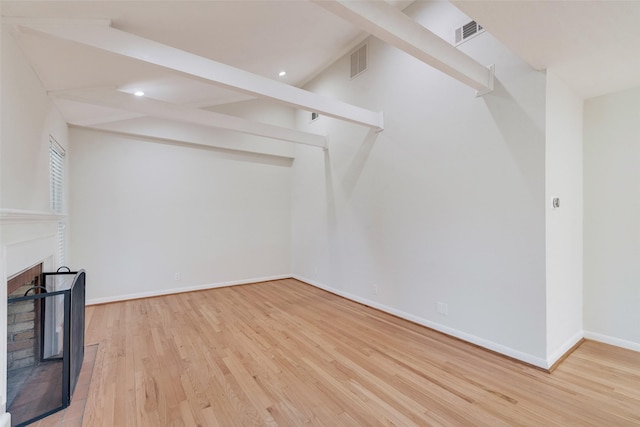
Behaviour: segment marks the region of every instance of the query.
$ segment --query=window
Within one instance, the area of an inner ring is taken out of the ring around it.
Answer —
[[[58,254],[58,262],[59,266],[67,265],[66,264],[66,225],[65,221],[59,221],[57,227]]]
[[[50,207],[52,212],[60,214],[64,213],[64,160],[66,152],[51,135],[50,138],[50,148],[49,152],[50,156]]]
[[[65,213],[64,198],[64,194],[65,156],[66,152],[54,138],[50,135],[50,148],[49,152],[50,156],[50,206],[52,213],[61,214]],[[60,220],[57,225],[58,261],[59,266],[65,265],[66,259],[66,220]]]

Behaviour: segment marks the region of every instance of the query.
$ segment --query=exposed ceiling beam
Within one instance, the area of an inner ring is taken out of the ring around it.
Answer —
[[[238,117],[190,107],[186,107],[143,97],[138,97],[111,89],[100,88],[96,89],[84,89],[48,92],[51,97],[121,109],[154,117],[234,131],[247,134],[325,148],[328,146],[325,136],[267,124],[253,121]]]
[[[104,25],[86,24],[71,24],[64,22],[60,24],[34,23],[24,23],[19,26],[21,31],[32,30],[159,66],[213,84],[240,92],[273,100],[287,105],[374,128],[379,131],[383,129],[383,113],[372,111],[295,87],[203,57]]]
[[[195,130],[193,125],[145,116],[140,118],[108,123],[86,126],[70,123],[74,127],[145,139],[155,142],[165,142],[217,149],[224,151],[255,154],[278,157],[291,160],[295,158],[295,153],[290,144],[277,141],[262,141],[258,143],[234,139],[218,138],[216,134],[216,129],[199,126]]]
[[[482,94],[493,89],[493,70],[479,63],[418,23],[393,6],[383,1],[316,0],[312,0],[318,5],[350,22],[387,43],[407,53],[469,86]]]
[[[145,117],[145,115],[139,113],[129,112],[125,112],[112,115],[101,115],[98,117],[93,117],[76,119],[66,120],[71,124],[82,127],[93,127],[101,125],[106,124],[143,117]],[[69,101],[60,99],[58,102]],[[83,102],[82,104],[86,109],[86,103]]]

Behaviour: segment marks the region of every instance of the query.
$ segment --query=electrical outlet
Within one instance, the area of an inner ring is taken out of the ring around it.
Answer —
[[[447,304],[442,302],[438,302],[437,305],[437,313],[447,316],[448,314],[448,306]]]
[[[174,272],[174,280],[176,281],[180,281],[181,279],[181,274],[180,272],[176,272],[175,274]]]

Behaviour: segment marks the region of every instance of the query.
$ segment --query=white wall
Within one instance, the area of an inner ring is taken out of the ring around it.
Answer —
[[[640,351],[640,225],[640,87],[630,90],[585,100],[584,113],[584,184],[585,188],[584,247],[584,274],[585,336]]]
[[[1,75],[0,174],[0,294],[6,295],[6,278],[38,262],[46,261],[46,268],[54,268],[51,263],[56,250],[56,229],[57,219],[47,214],[49,210],[49,135],[53,136],[62,146],[66,147],[68,137],[66,124],[47,96],[45,90],[20,51],[14,39],[3,25],[1,39]],[[5,413],[6,401],[6,304],[0,304],[0,425],[9,425],[9,415]]]
[[[546,237],[547,283],[546,307],[547,315],[547,358],[552,364],[583,337],[583,201],[583,101],[551,70],[547,70],[546,103]],[[554,208],[552,202],[553,198],[560,198],[560,208]]]
[[[39,80],[24,57],[15,40],[3,26],[2,43],[2,88],[1,99],[3,107],[1,129],[2,137],[1,154],[2,158],[0,207],[7,209],[16,209],[45,212],[50,210],[49,177],[49,135],[53,136],[66,149],[68,137],[66,123],[47,95]]]
[[[105,132],[71,128],[71,236],[70,259],[74,268],[86,268],[88,277],[87,299],[96,302],[179,291],[288,275],[290,254],[290,187],[291,159],[187,145],[164,143]],[[180,280],[175,280],[175,273],[180,273]]]
[[[378,136],[369,134],[366,129],[323,117],[309,124],[309,113],[299,112],[299,128],[329,133],[329,152],[298,146],[294,163],[293,244],[292,271],[299,278],[523,360],[542,366],[546,365],[545,207],[545,74],[533,70],[486,33],[464,44],[461,48],[483,64],[496,64],[497,81],[495,91],[481,98],[474,97],[474,91],[409,56],[370,37],[369,70],[350,81],[348,56],[338,61],[308,85],[308,89],[375,110],[384,110],[386,127]],[[450,40],[454,27],[468,20],[456,8],[445,2],[417,3],[404,11],[426,26]],[[448,304],[448,316],[436,312],[437,301]]]

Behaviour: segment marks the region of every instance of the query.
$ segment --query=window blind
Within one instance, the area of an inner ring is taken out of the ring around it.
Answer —
[[[63,214],[64,210],[64,165],[65,151],[57,142],[54,138],[50,136],[50,148],[49,152],[50,156],[50,198],[51,210],[55,213]]]
[[[66,225],[64,221],[59,221],[57,229],[58,253],[58,258],[59,266],[66,265]]]
[[[50,136],[50,148],[49,152],[50,156],[50,205],[51,211],[58,214],[65,213],[64,196],[65,156],[66,152],[52,136]],[[58,222],[57,229],[58,257],[58,266],[65,265],[66,259],[66,222],[63,220]]]

